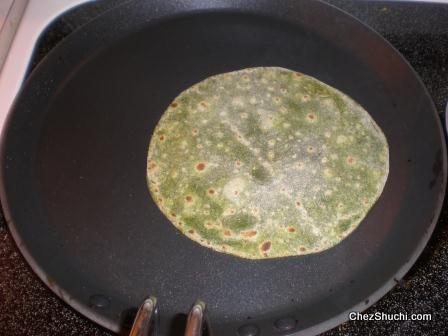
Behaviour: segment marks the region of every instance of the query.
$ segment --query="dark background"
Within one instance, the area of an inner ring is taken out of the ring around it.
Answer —
[[[444,123],[443,115],[448,98],[448,4],[411,3],[390,1],[328,0],[328,1],[352,14],[378,31],[402,53],[421,77],[433,99]],[[400,283],[390,292],[365,312],[369,313],[382,312],[390,314],[395,313],[432,313],[432,322],[407,321],[364,321],[348,322],[322,335],[328,336],[345,335],[444,335],[448,333],[448,208],[446,201],[439,222],[431,239],[420,258]],[[18,251],[0,213],[0,335],[112,335],[108,332],[80,315],[54,295],[32,272]],[[122,0],[100,0],[93,3],[76,8],[53,23],[41,38],[35,53],[30,70],[59,42],[72,31],[104,11],[126,1]]]

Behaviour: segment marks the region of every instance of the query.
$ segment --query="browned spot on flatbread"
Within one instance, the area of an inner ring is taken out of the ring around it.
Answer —
[[[208,102],[204,101],[201,101],[200,104],[202,107],[207,108],[209,106]]]
[[[153,169],[157,168],[157,163],[156,165],[155,161],[150,161],[149,164],[149,169],[151,170],[155,170]]]
[[[292,233],[296,232],[296,229],[292,227],[288,227],[288,232]]]
[[[307,119],[311,122],[312,122],[316,121],[317,117],[314,113],[310,113],[307,115]]]
[[[198,129],[194,128],[192,131],[192,133],[194,136],[198,135],[199,131]]]
[[[241,233],[243,237],[249,238],[254,237],[257,233],[257,231],[255,230],[248,230],[246,231],[242,231]]]
[[[304,75],[303,74],[299,72],[295,71],[297,72],[294,72],[294,74],[296,77],[300,77]]]
[[[264,252],[268,252],[270,249],[272,244],[271,241],[266,241],[262,243],[261,247],[261,251]]]
[[[193,201],[193,197],[189,195],[188,195],[185,197],[185,201],[189,203],[192,203]]]
[[[193,234],[194,234],[195,231],[193,229],[189,229],[188,232],[188,233]]]
[[[164,136],[163,134],[159,136],[159,140],[163,142],[165,139],[165,134]]]
[[[300,246],[299,249],[300,252],[305,252],[306,250],[306,248],[302,246]]]
[[[202,171],[206,168],[206,164],[202,162],[198,163],[197,163],[195,168],[196,168],[197,171]]]
[[[174,102],[173,103],[172,102],[170,106],[173,108],[177,108],[178,104],[179,103]]]
[[[350,165],[354,165],[356,163],[356,159],[354,157],[350,156],[348,156],[346,160],[347,164]]]
[[[228,236],[232,236],[232,234],[230,230],[224,230],[223,233],[224,235],[230,237]]]

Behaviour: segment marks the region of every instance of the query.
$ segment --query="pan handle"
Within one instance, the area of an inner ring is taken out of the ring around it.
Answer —
[[[157,299],[154,297],[150,297],[143,302],[140,307],[135,318],[130,334],[130,336],[157,336],[158,330],[158,316]]]
[[[188,316],[185,334],[185,336],[202,336],[203,332],[204,325],[205,311],[205,303],[199,300],[192,307]]]

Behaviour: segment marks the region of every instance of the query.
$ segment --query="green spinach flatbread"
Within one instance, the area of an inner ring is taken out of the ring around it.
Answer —
[[[331,247],[340,242],[357,227],[381,194],[389,172],[389,156],[386,138],[376,123],[362,107],[346,95],[314,78],[300,73],[277,67],[258,67],[212,76],[182,92],[170,105],[161,118],[152,136],[149,148],[147,171],[148,184],[152,197],[163,213],[182,233],[205,247],[244,258],[257,259],[292,256],[318,252]]]

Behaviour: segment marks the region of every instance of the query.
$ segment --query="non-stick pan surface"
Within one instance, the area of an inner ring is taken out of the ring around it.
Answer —
[[[155,0],[132,2],[108,12],[71,35],[52,51],[28,79],[14,106],[4,131],[1,161],[2,201],[10,228],[19,247],[37,274],[64,300],[90,318],[108,328],[118,332],[132,309],[150,294],[159,299],[163,335],[174,335],[181,317],[198,297],[207,302],[212,335],[249,335],[306,334],[323,331],[347,319],[347,311],[364,309],[385,294],[412,265],[430,236],[439,213],[446,180],[446,154],[440,126],[430,98],[414,72],[398,53],[378,35],[348,15],[328,5],[313,1],[172,1]],[[254,66],[281,66],[309,74],[347,93],[368,110],[387,136],[390,150],[390,173],[383,194],[358,229],[340,244],[322,253],[274,260],[250,261],[215,252],[199,245],[180,234],[161,213],[151,199],[146,184],[146,157],[150,136],[161,114],[172,99],[187,87],[211,75]]]

